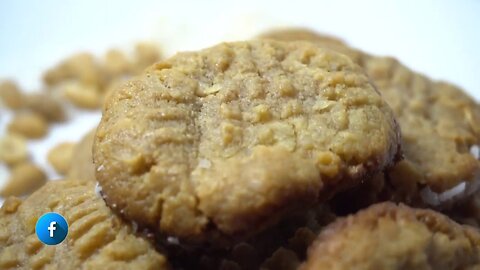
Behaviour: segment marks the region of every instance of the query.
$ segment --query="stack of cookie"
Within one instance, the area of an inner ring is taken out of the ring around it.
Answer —
[[[349,47],[341,41],[305,30],[294,29],[265,33],[255,40],[222,44],[196,52],[181,53],[152,65],[141,74],[116,87],[107,95],[100,124],[71,151],[79,159],[70,166],[65,180],[48,183],[24,200],[13,197],[7,199],[0,213],[0,268],[125,269],[473,269],[480,268],[480,205],[476,203],[479,183],[480,106],[460,90],[449,84],[433,81],[408,69],[394,59],[372,56]],[[34,227],[38,216],[51,210],[65,215],[71,230],[65,241],[57,246],[43,246],[35,236]]]

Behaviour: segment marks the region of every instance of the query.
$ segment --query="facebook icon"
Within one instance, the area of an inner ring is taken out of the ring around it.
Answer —
[[[35,230],[38,238],[42,242],[47,245],[56,245],[62,242],[66,237],[68,233],[68,226],[67,222],[64,217],[57,213],[51,212],[43,215],[39,218],[36,224]]]

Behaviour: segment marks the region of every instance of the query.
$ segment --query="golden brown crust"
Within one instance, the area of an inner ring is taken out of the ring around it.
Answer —
[[[392,203],[381,203],[361,211],[354,215],[337,220],[322,231],[314,244],[310,247],[307,260],[301,268],[302,270],[315,269],[330,269],[334,270],[347,269],[464,269],[468,267],[478,267],[480,263],[480,234],[475,228],[459,225],[441,214],[428,210],[410,208],[404,205],[396,205]]]
[[[321,49],[309,43],[287,43],[271,41],[253,41],[222,44],[199,52],[181,53],[152,67],[144,74],[119,88],[108,101],[96,137],[94,148],[94,159],[97,170],[96,175],[109,205],[121,211],[128,218],[149,226],[161,232],[187,238],[203,238],[211,228],[228,235],[245,233],[274,221],[285,212],[316,202],[319,191],[326,189],[334,191],[340,187],[354,185],[361,179],[390,165],[398,151],[399,133],[389,108],[370,84],[366,76],[347,57]]]
[[[154,247],[147,241],[135,235],[129,226],[113,214],[100,197],[94,193],[94,183],[83,183],[65,180],[50,182],[22,202],[14,197],[7,199],[0,211],[0,269],[168,269],[165,257],[155,251]],[[66,240],[57,246],[48,246],[41,243],[35,234],[35,225],[38,218],[45,213],[52,211],[57,212],[65,217],[69,225],[69,230]]]
[[[478,180],[480,173],[480,162],[469,153],[469,149],[475,145],[480,145],[480,106],[460,89],[447,83],[434,81],[409,69],[393,58],[373,56],[349,47],[339,40],[304,29],[289,29],[264,34],[261,38],[269,38],[294,41],[299,40],[307,40],[328,48],[350,56],[352,60],[362,66],[375,83],[384,98],[393,109],[402,131],[403,141],[402,145],[405,157],[410,163],[410,170],[416,170],[416,182],[422,185],[426,185],[434,191],[441,192],[449,189],[464,181],[471,181]]]

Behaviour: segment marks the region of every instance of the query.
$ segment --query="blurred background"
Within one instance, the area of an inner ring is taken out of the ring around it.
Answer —
[[[480,0],[445,1],[423,0],[383,1],[379,0],[353,1],[305,1],[301,0],[287,1],[274,0],[270,1],[247,0],[237,1],[130,1],[58,0],[32,1],[1,0],[0,5],[0,77],[11,77],[19,80],[26,89],[39,87],[39,73],[67,56],[78,51],[87,51],[99,54],[112,47],[128,46],[139,40],[157,40],[167,54],[180,50],[198,49],[226,40],[247,39],[260,32],[272,27],[303,26],[340,37],[355,47],[375,54],[395,56],[412,68],[437,79],[445,79],[462,87],[480,99],[480,52]]]
[[[256,0],[226,1],[71,1],[60,0],[30,1],[1,0],[0,5],[0,79],[9,78],[15,80],[24,91],[36,91],[42,89],[41,74],[69,55],[83,51],[99,56],[111,48],[129,49],[138,41],[153,41],[160,45],[164,56],[171,55],[177,51],[198,49],[224,41],[248,39],[266,30],[281,27],[305,27],[341,38],[353,46],[376,55],[394,56],[408,66],[435,79],[447,80],[463,88],[480,101],[480,1],[475,0],[451,1],[376,1],[372,0],[360,1],[301,1],[260,1]],[[60,141],[78,141],[88,130],[96,125],[101,117],[99,111],[80,111],[75,112],[68,123],[51,125],[48,135],[43,140],[28,141],[28,146],[35,162],[43,167],[51,177],[58,177],[45,159],[48,150]],[[0,134],[5,133],[5,127],[11,117],[11,113],[0,108]],[[0,185],[8,177],[8,171],[0,165]]]

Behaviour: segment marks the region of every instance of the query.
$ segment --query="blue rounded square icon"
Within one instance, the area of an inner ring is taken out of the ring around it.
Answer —
[[[47,245],[56,245],[62,242],[66,237],[68,233],[68,226],[67,222],[63,216],[57,213],[53,212],[49,212],[41,216],[38,220],[36,224],[35,230],[38,238],[41,242]]]

